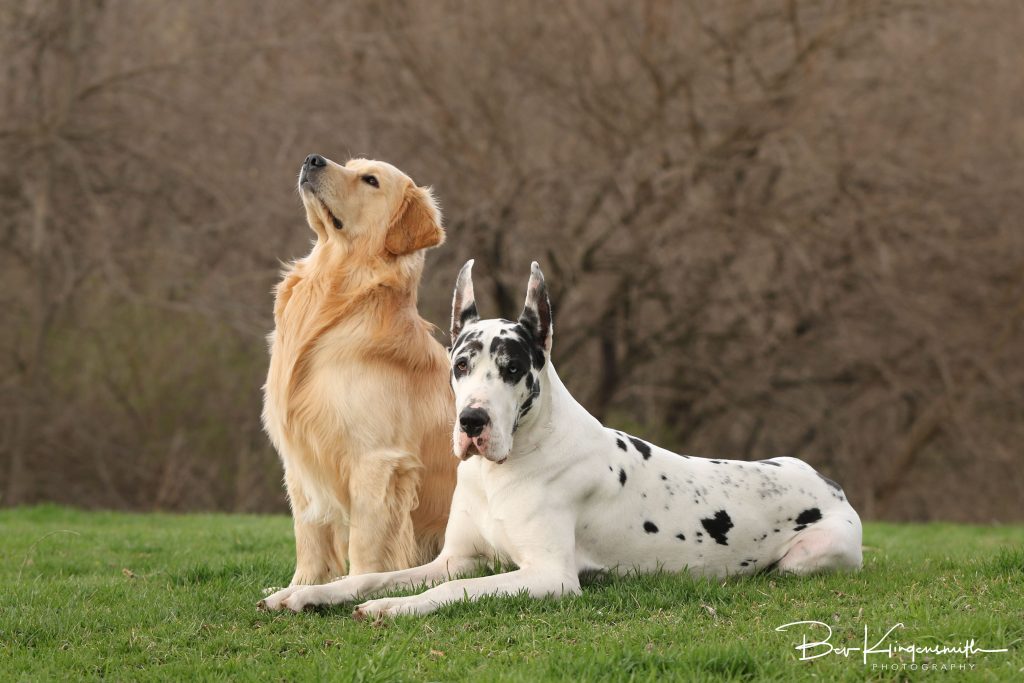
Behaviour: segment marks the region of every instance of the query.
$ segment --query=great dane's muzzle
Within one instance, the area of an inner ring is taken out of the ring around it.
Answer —
[[[459,415],[459,424],[460,430],[458,435],[457,452],[461,459],[466,460],[472,455],[480,455],[488,458],[491,428],[491,418],[487,411],[478,406],[465,408]]]

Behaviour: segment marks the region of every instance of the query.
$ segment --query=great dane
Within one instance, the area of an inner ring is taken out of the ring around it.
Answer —
[[[271,610],[353,602],[383,589],[441,583],[415,596],[369,600],[356,607],[355,618],[430,613],[446,603],[492,595],[560,596],[580,593],[579,573],[590,569],[617,572],[668,570],[717,577],[772,570],[796,574],[861,567],[861,521],[840,486],[797,458],[781,457],[755,462],[701,458],[676,454],[601,424],[570,395],[551,364],[552,316],[545,282],[538,264],[533,262],[524,309],[518,321],[478,319],[469,260],[460,271],[454,294],[451,333],[452,382],[456,396],[455,455],[462,459],[443,549],[433,562],[407,570],[351,576],[320,586],[292,586],[267,597],[259,606]],[[454,578],[494,559],[517,569],[479,578]]]

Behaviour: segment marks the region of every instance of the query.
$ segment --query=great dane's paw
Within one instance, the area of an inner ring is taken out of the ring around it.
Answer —
[[[310,611],[321,605],[329,605],[345,601],[346,597],[344,593],[337,591],[332,584],[315,586],[305,586],[293,593],[284,600],[282,606],[294,612]]]
[[[319,594],[321,586],[304,586],[284,599],[281,605],[295,613],[311,610],[324,601]]]
[[[261,610],[274,611],[282,609],[285,600],[297,591],[307,587],[300,585],[295,585],[282,589],[278,589],[257,603],[257,608]],[[266,592],[275,589],[267,589]]]
[[[417,596],[399,598],[386,598],[371,600],[360,604],[353,613],[353,618],[358,621],[368,619],[388,618],[403,615],[414,615],[425,614],[432,611],[435,607],[431,603],[425,602]]]

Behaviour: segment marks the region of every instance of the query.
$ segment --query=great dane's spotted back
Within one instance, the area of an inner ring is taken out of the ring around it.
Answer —
[[[357,607],[355,616],[429,613],[444,603],[486,595],[527,593],[536,597],[580,592],[578,574],[585,570],[633,571],[673,570],[718,577],[773,569],[796,574],[861,567],[861,521],[840,487],[798,459],[785,457],[757,462],[706,459],[675,454],[622,432],[604,427],[568,394],[551,363],[552,317],[543,275],[533,263],[524,311],[517,322],[478,319],[469,261],[459,274],[452,307],[452,378],[459,418],[454,428],[454,450],[462,461],[441,556],[427,565],[406,570],[349,577],[321,586],[285,588],[260,603],[266,608],[299,610],[307,606],[353,601],[383,588],[446,581],[413,597],[370,600]],[[481,578],[450,580],[494,557],[517,566],[518,570]]]

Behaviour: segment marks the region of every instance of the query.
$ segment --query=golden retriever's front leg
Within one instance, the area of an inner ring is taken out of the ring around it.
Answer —
[[[319,584],[345,575],[345,556],[338,554],[339,546],[343,547],[343,543],[338,542],[345,532],[334,524],[313,524],[294,519],[294,528],[296,543],[296,568],[290,585],[310,585]]]
[[[417,549],[411,515],[418,502],[417,492],[420,479],[421,466],[411,454],[398,451],[377,451],[361,455],[353,468],[350,480],[351,511],[349,549],[350,575],[410,568],[417,564]]]
[[[347,551],[348,530],[339,524],[332,523],[310,522],[305,519],[309,503],[297,479],[286,474],[286,483],[292,509],[296,550],[296,567],[290,585],[309,585],[322,583],[345,574],[346,567],[345,562]]]

